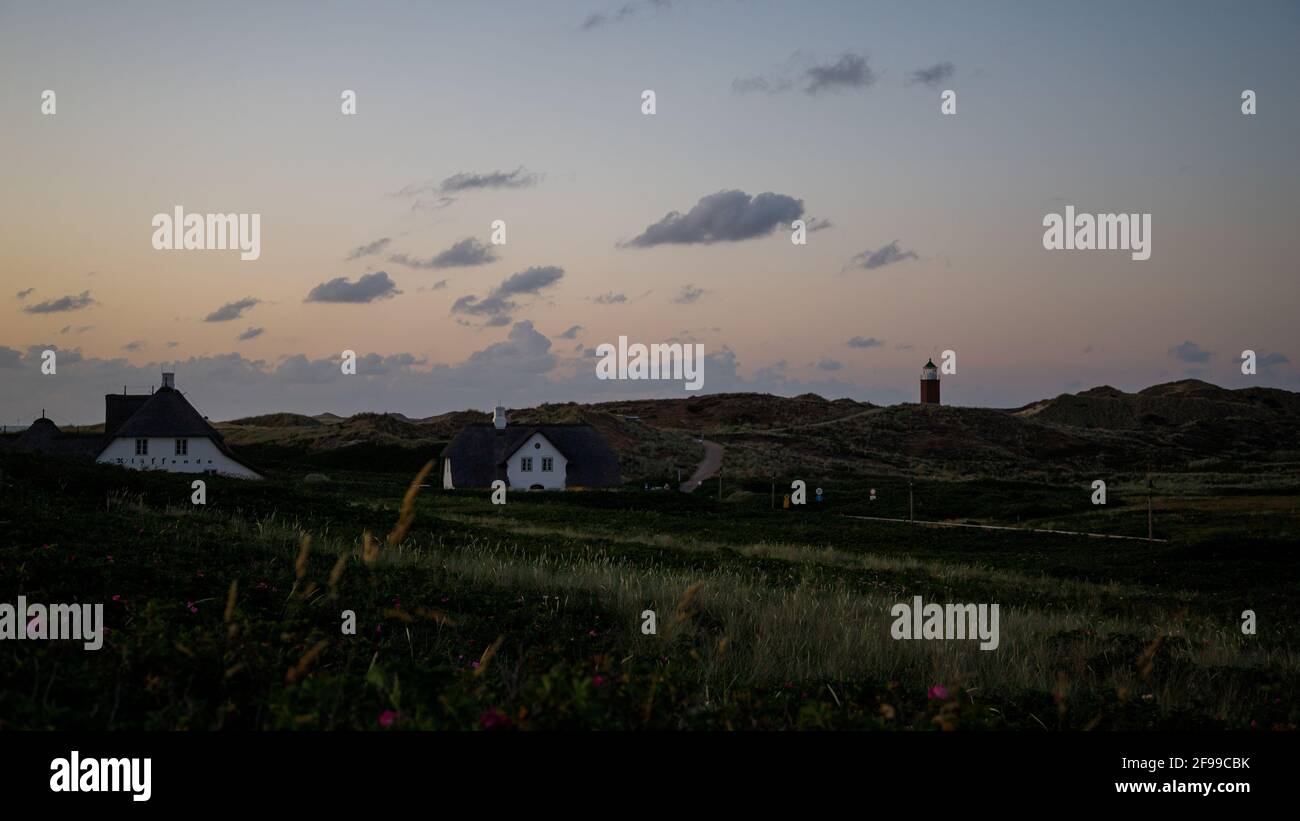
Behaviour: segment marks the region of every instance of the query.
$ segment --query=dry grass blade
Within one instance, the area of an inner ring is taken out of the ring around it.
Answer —
[[[301,545],[299,554],[295,562],[295,567],[296,581],[301,581],[306,574],[308,568],[311,545],[311,536],[308,534],[303,534],[300,543]]]
[[[695,598],[703,586],[703,582],[696,582],[688,587],[677,607],[675,616],[677,624],[684,623],[690,620],[699,611],[694,602]]]
[[[305,674],[307,670],[328,645],[328,641],[324,639],[319,641],[304,654],[296,665],[288,670],[286,674],[286,682],[293,683],[297,681]]]
[[[504,635],[497,638],[489,647],[485,649],[479,661],[479,666],[475,669],[474,676],[481,676],[487,668],[488,665],[504,641]]]
[[[415,514],[415,500],[421,485],[432,469],[434,462],[430,460],[422,468],[413,480],[405,493],[399,515],[397,524],[387,538],[387,544],[391,547],[399,543],[406,534],[414,520]]]
[[[837,706],[841,707],[843,706],[838,696],[830,685],[829,682],[826,686],[828,690],[831,694],[836,702]]]
[[[229,624],[233,619],[237,594],[237,580],[232,580],[229,589],[223,617],[224,622]]]
[[[347,554],[341,551],[338,558],[330,573],[328,582],[330,591],[331,598],[336,599],[338,594],[337,588],[345,569],[347,558]]]
[[[363,533],[363,562],[369,567],[373,566],[378,559],[380,551],[379,543],[367,531]]]

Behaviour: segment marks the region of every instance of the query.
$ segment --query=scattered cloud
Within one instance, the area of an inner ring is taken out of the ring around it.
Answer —
[[[875,76],[869,65],[865,56],[849,53],[845,53],[831,63],[813,66],[807,70],[805,75],[807,82],[804,91],[812,96],[825,91],[837,92],[843,89],[864,88],[875,82]]]
[[[678,304],[690,304],[695,302],[707,292],[691,284],[686,284],[677,295],[671,301]]]
[[[910,250],[904,251],[900,250],[897,239],[889,244],[874,251],[866,250],[854,256],[846,268],[861,268],[867,270],[874,270],[891,264],[910,259],[915,260],[920,258],[915,252]]]
[[[910,72],[906,85],[922,84],[932,89],[937,88],[944,82],[954,76],[955,68],[951,62],[944,61]]]
[[[865,55],[847,52],[827,61],[810,60],[806,55],[796,52],[791,58],[785,69],[774,74],[749,76],[732,80],[732,90],[738,93],[761,92],[775,95],[797,87],[812,97],[827,92],[837,93],[846,90],[868,88],[878,79]]]
[[[574,325],[558,335],[558,338],[565,339],[575,339],[580,331],[583,330],[583,326],[579,325]]]
[[[1197,343],[1187,340],[1169,350],[1169,355],[1178,360],[1187,363],[1203,363],[1208,362],[1213,352],[1202,350]]]
[[[462,240],[427,260],[423,260],[399,253],[390,256],[390,262],[418,269],[440,269],[458,267],[471,267],[495,262],[498,258],[492,246],[483,243],[475,238],[471,237]]]
[[[431,202],[423,200],[418,200],[413,203],[411,209],[413,211],[431,211],[444,209],[457,201],[456,197],[442,196]]]
[[[469,172],[459,172],[448,177],[437,183],[431,182],[416,183],[406,186],[392,196],[407,198],[417,197],[426,194],[437,194],[448,195],[454,193],[476,190],[525,188],[537,185],[543,178],[542,174],[529,171],[522,165],[511,171]],[[441,208],[454,202],[454,198],[444,196],[437,207]]]
[[[358,372],[370,375],[385,375],[404,372],[415,366],[426,364],[428,360],[424,357],[418,357],[406,352],[386,356],[374,353],[367,354],[358,360]]]
[[[709,244],[717,242],[744,240],[769,235],[780,225],[800,218],[804,212],[803,201],[786,195],[768,192],[752,196],[740,190],[725,190],[702,197],[685,215],[675,211],[669,213],[658,222],[648,226],[642,234],[627,242],[623,246],[644,248],[667,244]]]
[[[136,352],[146,347],[146,342],[138,340],[133,340],[122,346],[122,350],[129,352]]]
[[[180,344],[176,341],[167,341],[165,346],[169,349],[176,348]]]
[[[793,86],[793,81],[787,78],[756,76],[732,79],[732,90],[737,93],[748,93],[757,92],[776,93],[787,90]]]
[[[524,320],[513,324],[506,340],[493,344],[482,350],[472,353],[463,364],[453,369],[457,376],[485,377],[500,384],[499,380],[509,381],[512,376],[528,376],[548,373],[556,367],[558,359],[551,351],[551,341],[535,329],[531,321]]]
[[[903,343],[899,342],[894,346],[894,350],[902,352],[905,351],[913,351],[913,345],[909,343]]]
[[[33,293],[37,289],[33,288],[27,288],[16,293],[16,299],[22,300]]]
[[[585,17],[578,27],[579,31],[589,31],[607,25],[624,21],[638,15],[642,10],[651,9],[658,11],[671,8],[673,0],[630,0],[608,11],[594,12]]]
[[[236,301],[231,302],[212,312],[205,317],[203,321],[210,322],[230,321],[239,318],[247,310],[261,303],[258,298],[247,297]]]
[[[816,369],[829,372],[841,370],[843,366],[841,362],[830,358],[823,358],[816,363]]]
[[[557,283],[564,275],[564,269],[556,266],[535,266],[511,275],[481,300],[473,294],[460,297],[453,304],[450,312],[483,317],[488,326],[500,326],[511,323],[513,313],[519,306],[512,297],[535,295]]]
[[[1289,363],[1289,358],[1282,354],[1275,352],[1258,357],[1256,363],[1259,368],[1266,369]]]
[[[463,172],[450,176],[442,181],[439,190],[444,193],[483,189],[498,189],[502,188],[513,189],[536,186],[542,180],[542,175],[528,171],[521,166],[510,172],[496,171],[484,173]]]
[[[237,341],[247,341],[262,335],[264,332],[264,327],[251,327],[237,336]]]
[[[390,244],[391,239],[386,237],[370,243],[356,247],[344,258],[348,261],[359,259],[363,257],[379,253]]]
[[[385,271],[380,271],[360,276],[355,283],[344,277],[338,277],[315,286],[306,297],[305,302],[340,303],[362,304],[389,298],[401,293]]]
[[[855,336],[844,343],[850,348],[865,349],[884,346],[884,341],[873,337],[869,337]]]
[[[74,311],[98,304],[90,295],[90,291],[84,291],[77,295],[70,295],[24,307],[23,311],[30,314],[42,314]]]
[[[596,296],[590,300],[597,304],[608,305],[626,303],[628,300],[627,296],[623,293],[608,292],[608,293]]]

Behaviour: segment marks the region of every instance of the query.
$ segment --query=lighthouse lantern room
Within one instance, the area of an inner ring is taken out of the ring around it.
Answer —
[[[920,403],[925,404],[940,404],[940,383],[938,369],[930,358],[922,369],[920,379]]]

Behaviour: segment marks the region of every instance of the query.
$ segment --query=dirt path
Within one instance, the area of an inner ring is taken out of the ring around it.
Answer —
[[[683,492],[690,493],[700,486],[704,480],[715,474],[721,467],[723,452],[723,448],[720,444],[710,441],[703,441],[705,456],[689,480],[681,484],[679,490]]]

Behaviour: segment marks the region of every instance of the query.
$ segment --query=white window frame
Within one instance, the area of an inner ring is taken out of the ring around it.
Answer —
[[[532,457],[521,457],[520,470],[522,472],[532,472],[533,468],[532,465],[533,461]]]
[[[541,470],[543,472],[553,472],[554,466],[554,462],[553,457],[542,457]]]

